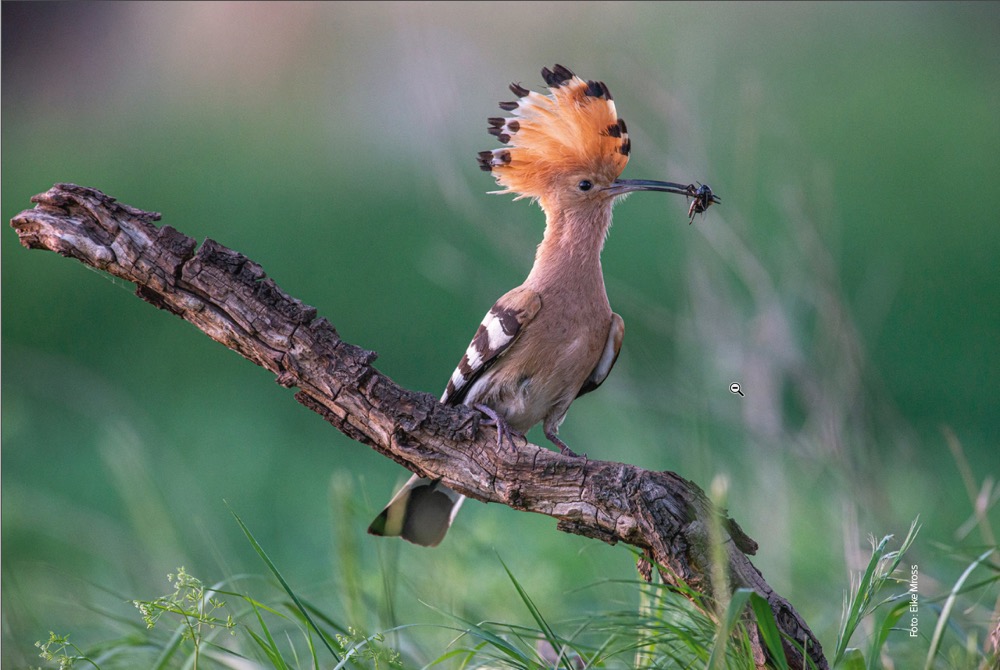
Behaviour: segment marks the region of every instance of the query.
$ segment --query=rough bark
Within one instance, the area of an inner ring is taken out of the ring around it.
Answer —
[[[274,373],[282,386],[298,388],[295,398],[352,438],[367,445],[420,475],[437,479],[466,496],[556,518],[560,530],[612,543],[623,542],[641,549],[649,563],[638,566],[648,579],[653,564],[667,583],[682,584],[710,597],[716,588],[751,588],[768,601],[786,641],[784,650],[790,667],[803,667],[802,646],[818,668],[828,667],[818,640],[792,606],[769,586],[748,558],[758,546],[722,511],[716,509],[698,486],[674,473],[649,471],[626,464],[570,457],[531,444],[498,450],[495,429],[480,422],[481,415],[473,409],[440,405],[432,395],[403,389],[373,367],[376,354],[341,340],[333,326],[311,307],[284,293],[256,262],[209,239],[201,245],[171,227],[154,225],[161,217],[120,203],[99,191],[70,184],[59,184],[32,199],[36,206],[17,215],[11,222],[25,247],[51,250],[136,284],[139,298],[185,319],[217,341]],[[717,585],[711,583],[709,528],[712,523],[721,523],[729,584]]]

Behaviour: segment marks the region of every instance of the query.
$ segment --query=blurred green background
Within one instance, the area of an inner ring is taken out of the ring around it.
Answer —
[[[1000,426],[1000,191],[1000,5],[995,3],[823,4],[530,3],[456,4],[4,3],[2,9],[2,208],[5,221],[30,205],[29,198],[62,180],[95,187],[201,240],[208,236],[257,260],[285,291],[318,308],[348,341],[379,352],[378,368],[406,387],[439,394],[485,310],[526,275],[544,223],[537,206],[486,194],[495,184],[476,168],[475,152],[497,146],[484,130],[512,80],[538,90],[541,67],[559,63],[610,86],[634,142],[626,177],[708,182],[725,201],[688,227],[682,199],[639,194],[619,206],[603,258],[609,297],[628,327],[620,361],[602,390],[575,403],[560,433],[577,452],[680,473],[704,486],[725,477],[731,513],[762,546],[754,562],[830,646],[850,574],[867,558],[867,534],[903,533],[918,514],[924,527],[913,550],[928,594],[946,589],[963,567],[949,552],[986,541],[945,435],[963,448],[977,487],[997,481]],[[635,575],[628,551],[556,532],[553,520],[469,502],[444,545],[434,552],[364,535],[365,525],[408,473],[329,427],[261,371],[177,319],[128,295],[133,288],[50,253],[26,251],[9,227],[2,232],[2,530],[3,666],[36,663],[32,643],[54,629],[79,642],[102,639],[115,624],[94,611],[139,619],[125,600],[163,594],[166,573],[181,565],[207,581],[265,570],[223,504],[229,501],[295,587],[319,603],[345,602],[345,622],[388,610],[384,584],[390,584],[397,621],[437,621],[442,610],[511,621],[527,620],[497,559],[499,553],[547,615],[556,619],[632,596],[577,586]],[[967,614],[971,625],[985,626],[994,603],[988,596]],[[746,398],[731,395],[730,383],[741,382]]]

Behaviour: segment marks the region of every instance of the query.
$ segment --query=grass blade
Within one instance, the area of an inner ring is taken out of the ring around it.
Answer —
[[[298,610],[303,616],[311,628],[317,633],[324,645],[335,659],[340,662],[341,658],[333,648],[326,636],[315,623],[302,603],[287,583],[249,529],[226,501],[227,506],[254,549],[280,584],[285,592],[292,600]]]
[[[707,667],[713,670],[721,667],[725,660],[726,650],[730,636],[740,618],[751,595],[752,590],[740,588],[733,593],[727,608],[724,621],[720,622]]]
[[[755,615],[759,632],[762,640],[770,653],[772,663],[780,670],[789,670],[785,655],[780,634],[775,621],[773,612],[766,599],[754,592],[750,596],[750,603]]]
[[[877,663],[889,634],[894,628],[909,606],[910,601],[906,600],[897,604],[886,616],[879,628],[872,642],[872,646],[869,652],[868,665],[868,670],[877,670]]]
[[[555,633],[543,617],[540,612],[503,560],[500,557],[500,562],[525,605],[541,631],[554,650],[560,655],[560,659],[566,664],[568,670],[572,670],[569,666],[568,658],[560,651],[563,646]]]
[[[247,630],[258,645],[264,652],[278,670],[287,670],[287,665],[284,661],[270,631],[265,622],[262,615],[255,602],[248,599],[250,603],[259,625],[266,639],[263,639],[248,627]]]
[[[942,640],[946,626],[957,597],[961,591],[965,581],[973,571],[995,551],[996,547],[992,547],[983,553],[968,566],[953,586],[943,607],[933,634],[925,663],[924,670],[930,670]]]
[[[832,667],[839,666],[849,652],[853,655],[855,650],[848,647],[849,643],[861,621],[882,605],[893,600],[889,599],[873,604],[876,595],[891,578],[906,551],[910,548],[920,528],[918,516],[912,523],[898,550],[889,552],[886,547],[893,536],[888,534],[874,547],[866,570],[856,588],[849,598],[845,595],[844,613],[838,637]]]

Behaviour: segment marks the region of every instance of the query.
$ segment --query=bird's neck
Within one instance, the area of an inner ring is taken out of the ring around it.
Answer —
[[[542,241],[537,250],[534,265],[526,282],[540,290],[554,284],[575,285],[584,290],[598,290],[604,294],[604,285],[600,257],[611,220],[611,208],[607,207],[583,211],[564,211],[553,213],[547,211],[546,230]]]

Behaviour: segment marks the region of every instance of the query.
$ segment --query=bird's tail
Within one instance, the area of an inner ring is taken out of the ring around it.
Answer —
[[[438,480],[431,480],[414,475],[400,490],[371,524],[368,529],[368,533],[379,536],[400,536],[406,540],[419,545],[433,547],[439,544],[447,532],[465,497],[440,484]]]

